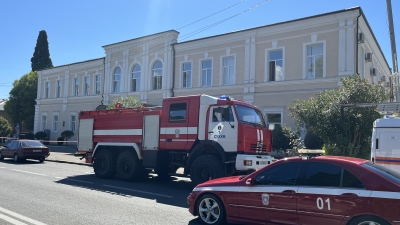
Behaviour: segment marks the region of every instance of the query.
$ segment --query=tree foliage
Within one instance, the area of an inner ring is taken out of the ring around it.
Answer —
[[[39,32],[35,49],[33,56],[31,59],[31,65],[32,71],[36,71],[41,70],[47,68],[53,67],[52,61],[50,57],[48,40],[47,39],[47,34],[45,30],[43,30]]]
[[[326,152],[331,155],[341,155],[368,158],[370,153],[370,142],[373,123],[376,119],[382,117],[372,108],[345,108],[344,113],[344,126],[342,126],[340,108],[340,104],[369,103],[380,103],[388,101],[388,93],[382,85],[369,84],[367,80],[363,79],[358,75],[341,78],[342,86],[334,90],[323,91],[314,98],[307,100],[296,100],[291,104],[289,104],[290,115],[295,119],[298,128],[305,128],[310,132],[317,134],[322,139],[325,144]]]
[[[43,140],[47,137],[47,133],[43,131],[40,131],[36,132],[34,136],[35,136],[35,139],[39,140]]]
[[[107,109],[111,109],[115,108],[115,104],[119,103],[117,102],[121,103],[122,107],[125,108],[131,108],[138,107],[142,106],[141,100],[136,97],[131,96],[127,96],[126,98],[119,97],[113,100],[113,102],[107,105]]]
[[[74,136],[74,132],[69,130],[66,130],[62,132],[61,135],[62,138],[65,138],[66,141],[69,141],[67,140]],[[67,142],[66,145],[68,144]]]
[[[29,130],[33,130],[34,124],[35,107],[36,101],[35,101],[37,94],[37,81],[38,77],[36,72],[31,72],[24,75],[18,80],[14,80],[13,87],[10,92],[9,100],[4,104],[4,109],[8,114],[11,118],[14,123],[21,123],[23,127]]]
[[[273,138],[273,142],[272,149],[275,150],[282,150],[286,151],[287,149],[291,149],[300,147],[301,143],[301,138],[298,132],[294,131],[292,131],[290,127],[289,127],[285,125],[283,127],[279,126],[276,126],[274,130],[272,132]]]
[[[0,137],[6,137],[10,135],[12,131],[12,128],[8,121],[3,117],[0,116]]]

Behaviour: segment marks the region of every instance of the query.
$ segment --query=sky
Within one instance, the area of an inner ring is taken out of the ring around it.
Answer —
[[[39,32],[45,29],[48,37],[50,56],[54,66],[58,66],[98,58],[105,56],[102,46],[173,29],[179,31],[182,38],[186,35],[187,39],[177,38],[180,42],[260,26],[291,20],[358,6],[362,8],[367,19],[391,68],[392,62],[386,0],[113,0],[73,0],[63,1],[41,0],[0,0],[0,98],[7,99],[15,81],[25,74],[31,72],[31,61]],[[400,37],[400,10],[400,0],[392,0],[392,6],[395,34]],[[192,36],[187,35],[219,22],[219,24]],[[397,38],[397,52],[399,53],[400,38]]]

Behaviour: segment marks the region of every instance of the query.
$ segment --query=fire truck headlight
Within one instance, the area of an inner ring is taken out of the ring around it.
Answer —
[[[252,160],[244,160],[244,166],[252,166]]]

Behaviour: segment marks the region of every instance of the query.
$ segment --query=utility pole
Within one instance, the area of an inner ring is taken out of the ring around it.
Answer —
[[[393,73],[392,78],[390,83],[391,93],[390,101],[393,102],[393,86],[395,86],[396,97],[396,101],[398,101],[400,96],[399,95],[398,84],[399,86],[399,78],[398,69],[397,58],[396,47],[394,29],[392,11],[391,0],[386,0],[387,4],[387,12],[388,16],[389,28],[391,44],[392,57],[393,69]]]

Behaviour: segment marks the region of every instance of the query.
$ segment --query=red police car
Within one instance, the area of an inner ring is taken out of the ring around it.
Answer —
[[[244,224],[320,224],[325,225],[346,224],[350,225],[395,224],[400,224],[400,173],[391,170],[366,160],[356,158],[328,156],[318,156],[314,157],[295,157],[279,160],[247,176],[239,176],[216,179],[197,185],[190,194],[187,199],[190,206],[189,210],[191,214],[198,216],[203,223],[215,225],[226,222]]]

